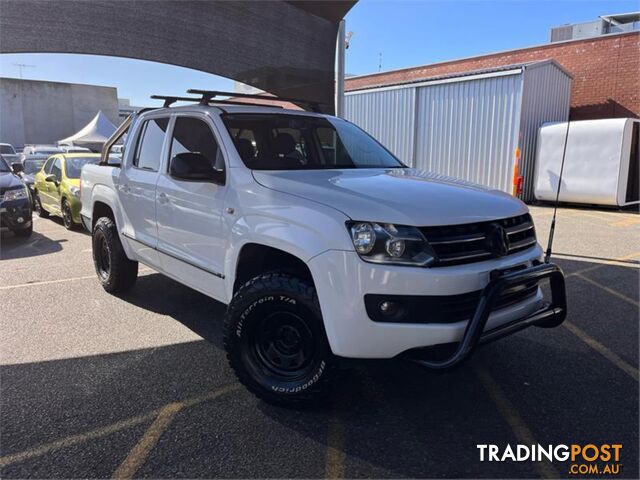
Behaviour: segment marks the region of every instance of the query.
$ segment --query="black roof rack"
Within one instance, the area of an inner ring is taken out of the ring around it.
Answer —
[[[151,99],[164,100],[163,107],[170,107],[174,103],[178,101],[193,102],[200,102],[200,98],[189,97],[173,96],[151,95],[150,97]]]
[[[187,93],[203,95],[200,103],[205,105],[211,102],[215,97],[222,96],[239,98],[255,99],[273,101],[283,101],[305,105],[309,106],[312,111],[316,112],[320,112],[319,103],[312,101],[297,98],[283,97],[278,97],[260,94],[248,94],[232,92],[203,90],[199,89],[188,89]],[[228,99],[222,102],[230,102]],[[216,102],[220,102],[217,99]]]
[[[191,102],[205,104],[215,103],[218,104],[241,105],[254,105],[267,107],[274,108],[284,108],[279,105],[266,105],[258,103],[244,102],[228,100],[213,100],[213,99],[206,103],[203,102],[203,97],[190,97],[172,96],[154,95],[149,98],[160,100],[164,100],[163,108],[170,107],[174,103],[178,101]],[[266,97],[272,99],[273,101],[273,97]]]

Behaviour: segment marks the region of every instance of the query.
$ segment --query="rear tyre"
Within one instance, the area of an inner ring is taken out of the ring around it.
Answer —
[[[224,330],[224,343],[229,363],[242,384],[259,398],[269,403],[286,406],[306,405],[317,402],[326,396],[336,371],[336,361],[330,350],[326,336],[315,288],[307,282],[290,275],[281,273],[268,273],[252,279],[239,289],[228,307]]]
[[[68,230],[73,230],[77,228],[77,224],[73,220],[71,207],[70,206],[66,199],[63,199],[61,205],[61,209],[63,220],[64,227]]]
[[[111,219],[107,217],[102,217],[96,223],[93,230],[92,241],[93,259],[97,275],[103,288],[110,293],[122,293],[127,291],[133,287],[137,278],[138,268],[138,263],[127,258],[119,238],[115,222]]]
[[[33,229],[33,225],[30,225],[29,227],[13,231],[16,236],[19,237],[29,237],[32,235]]]
[[[47,218],[49,217],[49,213],[43,208],[40,197],[38,192],[36,191],[34,195],[34,208],[38,215],[42,218]]]

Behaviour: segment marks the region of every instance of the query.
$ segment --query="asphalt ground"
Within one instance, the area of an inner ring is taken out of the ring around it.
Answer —
[[[36,219],[33,237],[24,240],[3,232],[0,241],[0,478],[263,477],[384,477],[525,478],[570,476],[570,462],[480,462],[478,444],[508,445],[622,444],[620,462],[595,462],[599,469],[608,463],[620,464],[618,478],[638,478],[638,287],[640,259],[640,216],[632,212],[564,208],[559,210],[554,259],[566,272],[570,316],[563,326],[551,330],[532,328],[480,349],[472,360],[452,372],[437,374],[398,360],[357,363],[343,378],[327,406],[312,410],[288,410],[263,404],[238,385],[226,362],[221,342],[221,322],[224,306],[155,272],[143,270],[134,290],[122,297],[109,296],[99,286],[92,266],[90,237],[82,232],[67,232],[58,220]],[[533,207],[540,243],[546,243],[552,209]]]

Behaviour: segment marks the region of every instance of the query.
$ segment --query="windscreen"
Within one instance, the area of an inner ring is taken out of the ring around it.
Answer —
[[[46,156],[53,155],[60,153],[66,153],[61,150],[42,150],[38,149],[29,153]]]
[[[0,154],[15,154],[14,148],[9,145],[0,145]]]
[[[5,172],[3,173],[9,172],[11,171],[9,167],[4,158],[0,156],[0,172]]]
[[[98,164],[100,161],[100,157],[75,157],[71,158],[67,158],[65,163],[66,173],[66,177],[74,179],[80,178],[81,171],[82,167],[86,164]]]
[[[224,122],[245,165],[249,168],[257,170],[347,169],[354,168],[402,168],[405,166],[379,143],[361,129],[350,123],[339,119],[294,115],[272,114],[228,114],[223,116]]]
[[[38,172],[42,167],[46,161],[46,157],[41,159],[25,159],[23,163],[24,171],[25,174],[33,174]]]

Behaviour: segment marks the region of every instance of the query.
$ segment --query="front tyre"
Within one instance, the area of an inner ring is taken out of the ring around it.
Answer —
[[[93,230],[92,241],[93,258],[96,271],[100,282],[105,290],[110,293],[122,293],[132,288],[137,278],[138,268],[138,263],[127,258],[119,238],[115,222],[111,219],[107,217],[102,217],[96,223]]]
[[[269,273],[254,278],[238,290],[228,307],[225,324],[224,343],[230,365],[246,388],[263,400],[278,405],[291,406],[312,403],[321,399],[327,394],[335,369],[335,360],[330,350],[324,329],[316,291],[312,285],[291,275],[279,273]]]

